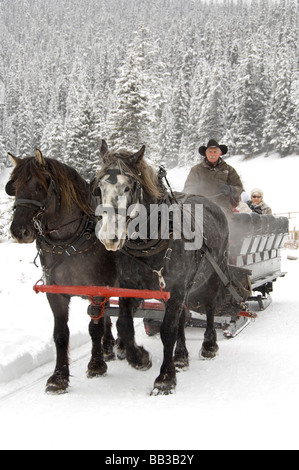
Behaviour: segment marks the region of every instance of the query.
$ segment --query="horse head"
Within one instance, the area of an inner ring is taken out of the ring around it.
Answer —
[[[67,237],[74,228],[72,224],[76,217],[80,224],[80,214],[89,215],[93,212],[89,205],[90,195],[89,186],[75,170],[53,159],[44,158],[40,150],[36,150],[36,156],[22,159],[9,155],[15,167],[10,180],[6,186],[6,191],[9,196],[15,197],[14,214],[11,230],[12,235],[18,243],[32,243],[39,236],[51,233],[53,238],[63,240],[62,236]],[[49,227],[66,227],[59,232]]]
[[[150,196],[159,200],[161,191],[159,187],[157,176],[152,168],[148,166],[144,158],[145,145],[136,153],[125,150],[109,151],[106,142],[102,140],[101,154],[104,164],[97,177],[97,185],[101,193],[101,204],[97,207],[96,214],[100,219],[96,229],[97,237],[105,246],[107,250],[114,251],[121,250],[125,243],[127,238],[128,223],[136,217],[139,213],[145,197]]]
[[[51,181],[46,175],[46,162],[40,150],[37,150],[35,157],[22,159],[16,157],[11,154],[8,154],[15,167],[10,180],[6,186],[6,193],[10,196],[15,197],[14,212],[13,221],[11,227],[11,232],[14,239],[19,243],[32,243],[36,238],[36,229],[38,216],[42,214],[49,205],[51,196],[50,192]]]

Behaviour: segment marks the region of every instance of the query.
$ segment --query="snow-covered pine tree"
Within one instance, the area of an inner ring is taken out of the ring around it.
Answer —
[[[33,155],[35,148],[34,141],[33,118],[33,113],[32,104],[30,100],[30,94],[26,93],[25,89],[23,94],[20,99],[20,104],[18,114],[18,156],[23,157],[28,157]]]
[[[210,71],[210,79],[208,83],[208,89],[204,93],[205,98],[202,103],[201,113],[199,117],[199,140],[205,144],[212,138],[219,142],[225,133],[224,112],[224,92],[221,85],[219,66]]]
[[[133,41],[128,50],[128,53],[121,68],[119,77],[116,82],[115,97],[115,106],[108,119],[110,123],[108,127],[110,131],[109,140],[112,145],[119,148],[127,148],[133,150],[138,150],[142,145],[147,144],[147,154],[150,155],[150,127],[151,119],[149,113],[149,94],[150,90],[147,86],[149,78],[145,56],[145,45],[146,31],[141,27],[137,32]]]
[[[96,126],[97,121],[93,106],[93,103],[89,94],[86,93],[79,96],[76,112],[67,121],[66,139],[67,141],[65,162],[76,169],[86,179],[91,180],[94,176],[98,167],[100,158],[99,151],[100,133]]]
[[[44,128],[43,134],[41,140],[41,149],[46,157],[54,159],[59,159],[60,161],[64,161],[65,157],[66,140],[65,135],[65,131],[62,119],[57,112],[57,116],[49,121]]]
[[[247,52],[240,64],[236,90],[236,99],[239,103],[238,108],[238,113],[233,127],[236,137],[235,141],[236,151],[245,154],[249,157],[262,151],[262,133],[268,102],[268,96],[264,93],[267,87],[262,63],[257,46],[250,40],[247,44],[246,50]]]
[[[286,82],[277,62],[283,48],[288,59],[290,99],[288,107],[284,111],[285,132],[279,141],[294,141],[294,131],[298,126],[298,20],[298,0],[228,0],[208,2],[199,0],[158,0],[154,2],[129,0],[94,0],[69,2],[36,0],[30,1],[11,0],[0,2],[0,74],[5,86],[5,117],[2,132],[6,147],[15,154],[19,153],[20,130],[22,113],[21,98],[26,93],[27,115],[32,114],[32,134],[26,146],[32,150],[38,145],[42,135],[45,146],[45,129],[55,129],[60,118],[70,134],[72,117],[76,118],[77,98],[72,100],[73,86],[79,91],[81,82],[89,96],[96,114],[96,128],[110,143],[110,134],[118,145],[135,148],[144,142],[147,146],[147,155],[157,163],[163,158],[175,164],[173,149],[176,145],[176,139],[180,140],[179,157],[189,163],[197,154],[200,124],[199,119],[202,110],[212,98],[215,83],[206,70],[218,70],[218,90],[223,90],[225,101],[224,119],[225,133],[223,138],[230,147],[230,153],[243,151],[249,154],[263,150],[262,132],[269,151],[277,149],[276,137],[271,135],[275,113],[275,104],[268,91],[278,94],[277,72],[280,80]],[[182,83],[189,96],[187,130],[182,129],[182,135],[178,135],[177,126],[178,116],[174,119],[172,108],[173,90],[178,90]],[[246,64],[250,62],[252,79],[243,90]],[[248,145],[240,149],[236,143],[245,142],[244,138],[249,138]],[[59,116],[52,114],[54,96]],[[281,152],[296,151],[293,143]],[[257,105],[248,112],[247,108],[251,101]],[[162,146],[166,150],[166,141],[170,154],[161,153]],[[246,113],[252,122],[245,127]],[[243,117],[240,128],[237,116]],[[214,128],[220,128],[216,119]]]
[[[298,105],[293,101],[292,92],[292,69],[289,56],[285,47],[280,47],[278,51],[278,57],[274,83],[270,107],[267,117],[267,126],[264,132],[264,141],[266,146],[271,150],[275,150],[280,153],[283,157],[297,150],[298,150],[298,132],[299,126]]]

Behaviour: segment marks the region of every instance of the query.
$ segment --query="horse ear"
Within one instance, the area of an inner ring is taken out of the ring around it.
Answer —
[[[12,155],[12,154],[8,152],[8,156],[12,162],[15,167],[16,167],[21,163],[21,159]]]
[[[100,154],[103,159],[105,155],[108,151],[108,146],[105,140],[104,139],[101,141]]]
[[[46,162],[43,156],[41,151],[38,148],[36,151],[36,156],[35,156],[38,163],[42,166],[46,166]]]
[[[132,155],[131,159],[133,160],[135,164],[137,164],[141,161],[144,156],[145,151],[146,147],[144,144],[141,149],[136,153]]]

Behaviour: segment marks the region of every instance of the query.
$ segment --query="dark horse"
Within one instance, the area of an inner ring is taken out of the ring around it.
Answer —
[[[88,184],[74,169],[55,160],[44,158],[39,150],[35,157],[22,159],[10,155],[15,167],[10,180],[5,189],[10,196],[15,196],[15,210],[11,230],[14,239],[19,243],[31,243],[36,240],[44,274],[46,284],[71,285],[114,285],[116,276],[114,256],[106,251],[102,244],[98,242],[94,232],[95,222],[93,217],[95,202]],[[69,384],[69,368],[68,357],[69,335],[68,323],[70,296],[46,294],[54,316],[54,337],[57,353],[57,361],[54,373],[48,380],[46,389],[47,393],[65,393]],[[104,349],[111,353],[114,342],[111,332],[111,323],[109,318],[101,320],[97,323],[91,320],[89,330],[93,343],[91,360],[88,366],[87,374],[89,378],[105,375],[107,368],[104,358],[101,342],[104,334]]]
[[[156,172],[146,162],[144,158],[145,147],[135,154],[121,149],[117,152],[109,151],[106,142],[103,140],[101,152],[104,164],[98,175],[97,183],[102,195],[102,208],[97,212],[103,217],[97,235],[108,250],[121,252],[117,262],[117,274],[121,287],[157,290],[158,286],[163,287],[172,294],[166,306],[166,311],[161,330],[161,337],[164,348],[164,356],[160,374],[156,380],[152,394],[166,395],[174,392],[176,384],[176,367],[183,368],[188,366],[188,353],[185,343],[184,325],[185,321],[184,307],[188,302],[189,295],[193,293],[192,302],[196,301],[196,306],[201,305],[201,311],[207,315],[207,327],[201,351],[201,357],[209,359],[215,357],[218,349],[216,332],[214,326],[214,316],[223,301],[224,287],[205,255],[205,249],[209,251],[219,266],[227,270],[228,225],[225,215],[215,204],[201,197],[184,196],[184,206],[193,219],[196,204],[203,208],[203,218],[202,223],[204,243],[194,249],[186,248],[186,242],[191,237],[174,237],[170,234],[168,240],[162,239],[161,234],[152,238],[143,235],[143,239],[131,230],[132,236],[128,241],[128,227],[140,215],[142,207],[147,219],[158,204],[166,202],[169,198]],[[135,299],[120,299],[120,309],[117,327],[119,336],[125,346],[127,358],[130,364],[139,369],[148,369],[151,365],[148,352],[135,344],[134,336],[133,317],[139,302]],[[135,225],[139,233],[144,220]],[[193,229],[201,230],[193,220]],[[116,215],[114,219],[110,208],[114,208]]]

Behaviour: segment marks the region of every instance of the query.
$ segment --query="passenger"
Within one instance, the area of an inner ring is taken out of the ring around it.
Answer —
[[[240,197],[238,206],[236,207],[235,212],[244,213],[252,213],[252,211],[246,202],[243,202],[241,197]]]
[[[262,190],[257,188],[256,188],[252,190],[251,195],[251,201],[248,202],[248,205],[252,211],[262,215],[269,214],[267,215],[272,215],[272,211],[270,207],[263,201],[264,194]]]
[[[232,218],[235,207],[238,205],[240,196],[243,191],[243,186],[239,176],[235,169],[224,161],[221,156],[226,154],[228,150],[227,146],[218,144],[215,140],[209,140],[207,147],[203,146],[199,148],[199,152],[204,158],[203,162],[193,167],[185,183],[184,192],[188,194],[199,195],[209,198],[223,209],[228,219]]]

